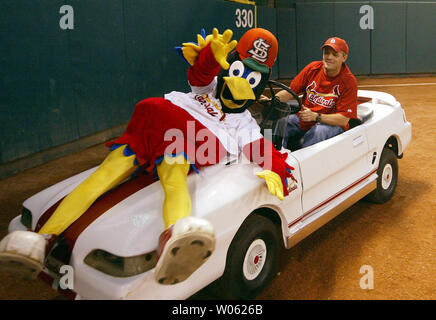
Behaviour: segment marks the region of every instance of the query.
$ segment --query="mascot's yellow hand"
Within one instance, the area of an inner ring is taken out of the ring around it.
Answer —
[[[214,28],[213,31],[211,43],[211,49],[217,62],[221,65],[222,68],[226,70],[229,68],[229,64],[227,61],[227,57],[230,52],[235,48],[237,44],[237,40],[230,41],[233,35],[232,31],[228,29],[221,35],[219,33],[217,28]]]
[[[190,65],[192,66],[197,58],[201,49],[200,48],[200,47],[193,43],[183,43],[182,51],[183,55]]]
[[[284,199],[283,188],[283,184],[282,184],[280,176],[276,173],[272,171],[268,170],[266,170],[256,173],[257,176],[263,179],[265,179],[267,186],[271,194],[277,196],[278,199],[282,200]]]
[[[212,39],[211,35],[209,35],[205,40],[202,35],[198,34],[197,37],[198,44],[192,43],[183,43],[182,45],[182,49],[183,55],[190,65],[192,66],[197,58],[200,52]]]

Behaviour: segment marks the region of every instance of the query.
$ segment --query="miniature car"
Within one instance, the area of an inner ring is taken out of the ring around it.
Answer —
[[[164,228],[162,218],[163,190],[153,175],[141,175],[128,180],[99,198],[86,213],[70,226],[60,237],[46,259],[44,269],[38,276],[59,289],[62,266],[71,266],[75,281],[67,290],[75,299],[186,299],[216,280],[224,298],[252,298],[272,279],[280,245],[290,248],[356,202],[365,197],[377,203],[388,201],[394,194],[398,177],[398,161],[411,140],[411,126],[400,103],[389,93],[359,90],[358,119],[352,121],[350,129],[335,137],[296,151],[281,149],[281,153],[288,153],[287,163],[294,168],[292,178],[288,178],[289,195],[282,201],[271,195],[262,180],[254,174],[262,169],[243,157],[204,168],[197,174],[189,175],[188,182],[192,199],[192,215],[207,219],[213,224],[216,234],[216,249],[208,260],[185,281],[172,285],[163,285],[156,282],[153,273],[157,258],[156,251],[159,236]],[[36,230],[48,219],[62,199],[92,173],[97,168],[92,168],[41,191],[24,202],[22,214],[10,221],[9,232],[17,230]],[[257,116],[266,137],[271,133],[277,132],[278,116],[267,119],[263,110]],[[269,110],[284,110],[280,116],[296,112],[292,105],[273,106]],[[280,137],[271,134],[271,138],[280,146]],[[289,90],[288,86],[278,85]]]

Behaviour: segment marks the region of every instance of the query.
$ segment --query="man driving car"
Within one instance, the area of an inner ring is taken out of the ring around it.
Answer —
[[[291,90],[299,94],[303,94],[301,111],[288,117],[283,141],[283,145],[292,151],[300,148],[309,146],[342,133],[349,128],[348,120],[357,117],[357,81],[345,63],[348,57],[349,48],[345,40],[337,37],[331,37],[320,47],[323,51],[322,61],[315,61],[307,65],[292,81],[290,85]],[[282,90],[277,93],[277,97],[284,103],[293,98],[289,92]]]

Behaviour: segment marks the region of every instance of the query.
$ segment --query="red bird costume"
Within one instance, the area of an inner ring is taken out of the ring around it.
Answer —
[[[264,139],[256,122],[246,108],[258,98],[265,88],[277,55],[278,45],[276,38],[267,30],[256,28],[245,33],[238,43],[234,40],[230,42],[233,33],[227,29],[221,36],[216,29],[206,38],[198,36],[199,44],[185,44],[183,54],[191,65],[188,71],[188,80],[192,90],[188,93],[172,92],[161,98],[148,98],[137,104],[126,130],[122,136],[108,144],[112,151],[98,169],[67,196],[63,200],[53,214],[37,233],[29,232],[8,235],[4,242],[17,242],[14,253],[20,263],[27,260],[33,269],[36,263],[41,268],[47,250],[46,243],[62,233],[89,208],[97,198],[129,177],[141,165],[149,171],[155,169],[165,193],[163,216],[166,228],[159,238],[158,255],[159,259],[155,268],[155,279],[162,284],[173,284],[185,280],[209,258],[215,247],[215,236],[211,222],[197,217],[190,217],[191,203],[186,177],[192,167],[196,170],[219,162],[228,154],[236,156],[243,152],[249,160],[258,164],[266,170],[256,175],[266,180],[269,191],[281,199],[288,194],[286,178],[291,177],[290,168],[285,161],[287,155],[277,152],[270,141]],[[38,250],[38,259],[34,257],[34,251]],[[175,158],[179,162],[171,162]]]
[[[227,153],[236,155],[242,150],[249,160],[258,164],[263,168],[271,170],[280,176],[283,186],[284,196],[289,195],[286,186],[286,178],[291,176],[287,169],[293,169],[284,162],[288,154],[282,154],[276,150],[271,142],[267,140],[261,135],[259,127],[247,109],[241,113],[223,113],[220,100],[216,98],[216,77],[220,69],[220,65],[215,59],[209,44],[203,48],[193,66],[188,69],[188,80],[192,90],[190,93],[173,92],[166,94],[164,98],[148,98],[138,103],[125,132],[121,137],[106,144],[110,146],[127,144],[136,153],[136,157],[140,165],[145,165],[147,170],[151,170],[168,149],[184,152],[189,161],[197,168],[218,163]],[[200,159],[196,157],[199,148],[204,147],[205,141],[191,138],[197,138],[200,132],[209,138],[207,142],[208,146],[214,145],[210,150],[215,151]],[[179,130],[184,137],[183,144],[174,145],[174,141],[164,135],[172,130]],[[190,128],[195,132],[187,132]],[[235,134],[239,139],[234,139]],[[229,132],[233,130],[233,135]]]

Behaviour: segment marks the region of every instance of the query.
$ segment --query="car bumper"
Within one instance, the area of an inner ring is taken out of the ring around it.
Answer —
[[[400,146],[399,144],[398,156],[400,156],[401,157],[403,153],[406,148],[410,143],[412,138],[412,127],[411,123],[407,121],[399,134]]]
[[[211,258],[190,277],[183,282],[173,285],[163,285],[158,283],[155,279],[154,269],[148,271],[137,276],[125,278],[116,278],[103,273],[88,266],[82,262],[72,263],[75,274],[74,290],[78,293],[77,299],[87,300],[91,299],[120,300],[182,300],[188,298],[201,289],[209,284],[221,275],[224,267],[219,267],[225,259],[225,250],[221,250],[217,248]]]
[[[163,285],[158,283],[155,279],[154,269],[148,271],[137,276],[124,278],[118,278],[110,276],[90,267],[83,262],[84,259],[79,256],[75,256],[73,250],[73,258],[71,263],[74,268],[75,276],[74,289],[78,295],[76,299],[89,300],[87,299],[130,300],[182,300],[188,298],[221,276],[224,270],[228,248],[236,230],[232,229],[220,234],[219,241],[222,245],[217,245],[214,252],[207,262],[204,264],[187,279],[180,283],[173,285]]]
[[[112,277],[90,267],[84,264],[82,259],[78,259],[82,261],[76,263],[70,261],[73,267],[74,273],[74,285],[72,289],[62,290],[59,286],[60,275],[55,276],[45,268],[38,276],[38,279],[46,283],[55,290],[64,295],[70,299],[82,300],[95,299],[105,299],[109,300],[118,299],[185,299],[196,292],[192,289],[198,286],[198,282],[192,283],[187,280],[180,284],[172,286],[164,286],[157,283],[154,279],[154,269],[135,277],[121,278]],[[8,228],[9,233],[19,230],[27,231],[28,230],[21,222],[21,216],[19,215],[10,221]]]

